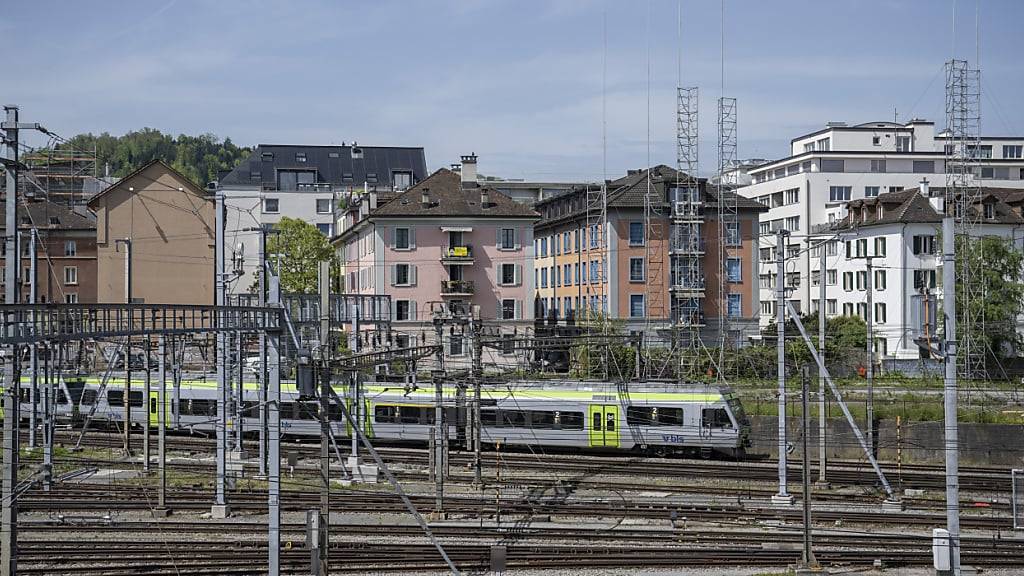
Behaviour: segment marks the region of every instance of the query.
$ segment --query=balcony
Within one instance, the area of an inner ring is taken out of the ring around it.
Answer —
[[[703,295],[705,288],[705,283],[704,279],[697,279],[679,278],[671,284],[670,289],[671,291],[680,295]]]
[[[458,280],[441,280],[441,292],[442,296],[472,296],[475,291],[474,281]]]
[[[705,252],[705,239],[701,237],[689,238],[689,239],[676,236],[671,239],[670,246],[670,253],[675,254],[701,254]]]
[[[473,250],[471,245],[463,245],[461,246],[446,246],[442,247],[441,262],[446,265],[452,264],[461,265],[470,265],[474,264]]]

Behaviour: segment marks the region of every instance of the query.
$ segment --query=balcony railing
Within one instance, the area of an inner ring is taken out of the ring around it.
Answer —
[[[442,260],[449,261],[462,261],[471,262],[473,259],[473,252],[472,245],[464,245],[460,246],[445,246],[442,250]]]
[[[673,282],[670,287],[672,290],[683,291],[703,291],[705,288],[705,281],[703,278],[699,279],[692,279],[680,278]]]
[[[705,247],[706,243],[704,238],[698,237],[690,239],[678,238],[672,238],[670,245],[670,250],[673,252],[690,253],[700,253],[705,252]]]
[[[475,288],[473,281],[461,280],[441,280],[441,294],[450,295],[474,294]]]

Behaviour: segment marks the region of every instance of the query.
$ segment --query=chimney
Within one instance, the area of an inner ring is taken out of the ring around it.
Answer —
[[[489,194],[487,188],[482,188],[480,192],[480,204],[482,209],[488,208],[490,204]]]
[[[461,170],[461,180],[463,184],[475,184],[477,181],[477,157],[474,152],[470,155],[465,155],[461,156],[462,169]]]
[[[429,208],[431,205],[431,199],[429,193],[429,188],[423,188],[421,195],[421,203],[423,208]]]
[[[919,188],[920,192],[924,197],[928,198],[930,194],[929,186],[929,182],[927,178],[923,178],[920,182],[920,186]]]

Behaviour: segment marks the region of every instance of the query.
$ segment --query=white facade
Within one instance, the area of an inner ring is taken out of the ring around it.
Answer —
[[[775,232],[780,228],[792,232],[787,247],[787,286],[792,288],[790,299],[800,311],[810,311],[812,300],[817,298],[817,287],[811,287],[811,275],[819,266],[818,258],[808,250],[808,236],[823,238],[828,225],[844,218],[846,201],[917,187],[926,179],[932,186],[944,186],[945,136],[935,134],[934,123],[916,120],[906,124],[879,122],[850,126],[834,124],[820,131],[793,139],[790,156],[749,170],[754,183],[739,189],[740,195],[760,201],[770,208],[760,219],[760,254],[763,272],[774,273],[772,248],[775,244]],[[1024,187],[1024,138],[981,138],[979,183],[993,187]],[[773,276],[762,273],[760,291],[762,326],[774,320],[775,298]]]

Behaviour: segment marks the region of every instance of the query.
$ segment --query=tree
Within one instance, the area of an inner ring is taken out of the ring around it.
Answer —
[[[851,371],[862,365],[866,358],[867,329],[865,321],[858,316],[838,316],[827,321],[823,359],[830,371],[836,375]],[[793,319],[788,317],[785,329],[787,362],[797,367],[807,364],[813,364],[814,360]],[[818,312],[801,316],[801,321],[811,340],[819,350],[818,333]],[[777,338],[777,324],[771,321],[761,333],[766,345],[774,349]]]
[[[280,277],[282,291],[288,293],[318,293],[318,263],[326,260],[332,262],[332,285],[336,284],[339,268],[336,255],[327,237],[319,231],[317,227],[300,219],[284,217],[274,226],[278,233],[268,236],[267,251],[271,258],[280,253],[281,263]]]
[[[973,288],[969,298],[959,286],[956,291],[957,313],[957,331],[960,342],[960,350],[965,350],[963,343],[969,337],[973,345],[983,351],[985,357],[1000,359],[1015,353],[1022,339],[1017,331],[1017,319],[1024,311],[1024,287],[1022,283],[1022,265],[1024,261],[1024,254],[1014,246],[1010,239],[990,236],[967,239],[959,235],[956,239],[956,263],[958,271],[968,270],[968,280]]]

